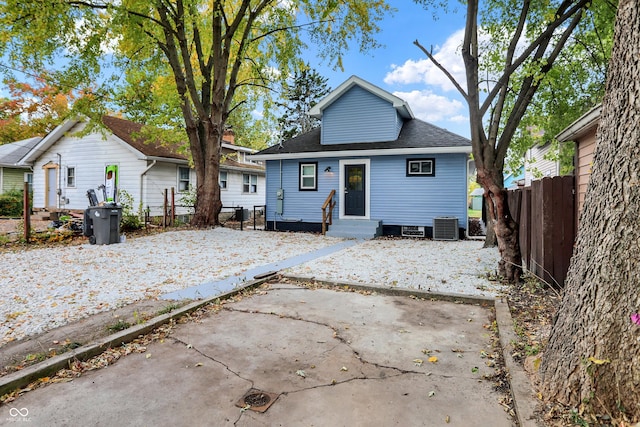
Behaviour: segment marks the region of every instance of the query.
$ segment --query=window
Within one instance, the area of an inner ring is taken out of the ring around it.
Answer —
[[[435,176],[435,159],[407,159],[407,167],[406,176]]]
[[[76,185],[75,167],[67,167],[66,170],[66,186],[69,187],[75,187]]]
[[[219,174],[219,183],[221,190],[227,189],[227,182],[228,178],[227,173],[226,171],[220,171]]]
[[[185,192],[189,191],[190,183],[190,169],[186,167],[178,167],[178,191],[181,192]]]
[[[249,174],[243,174],[243,192],[246,193],[257,193],[257,175]]]
[[[317,163],[299,163],[299,190],[304,191],[317,191]]]

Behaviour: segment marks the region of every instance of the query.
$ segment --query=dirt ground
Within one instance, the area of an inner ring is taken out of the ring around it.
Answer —
[[[23,220],[19,219],[7,218],[0,218],[0,235],[16,235],[21,232]],[[31,226],[34,231],[46,231],[51,222],[50,220],[43,220],[36,216],[31,216]]]

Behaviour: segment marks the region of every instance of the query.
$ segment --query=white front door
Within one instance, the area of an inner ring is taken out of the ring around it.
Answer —
[[[57,208],[57,167],[49,167],[45,169],[45,207],[48,209],[52,209]]]

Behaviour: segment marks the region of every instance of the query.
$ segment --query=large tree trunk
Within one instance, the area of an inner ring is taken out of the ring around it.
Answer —
[[[640,125],[640,66],[638,55],[640,48],[640,10],[636,0],[622,0],[619,5],[614,44],[600,122],[593,168],[579,225],[577,243],[565,287],[565,293],[541,364],[542,392],[544,397],[574,406],[587,403],[595,413],[608,413],[620,418],[622,412],[635,423],[640,419],[640,329],[631,316],[640,311]]]
[[[219,170],[221,155],[221,148],[224,124],[211,124],[211,121],[207,121],[203,125],[199,126],[193,131],[197,133],[198,148],[201,148],[199,157],[194,156],[194,165],[196,170],[197,182],[197,200],[193,219],[190,224],[195,227],[210,227],[219,225],[219,216],[222,206],[219,182]],[[192,143],[192,152],[195,151]]]

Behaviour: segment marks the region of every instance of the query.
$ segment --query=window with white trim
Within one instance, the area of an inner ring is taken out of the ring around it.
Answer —
[[[304,191],[317,191],[317,162],[313,162],[309,163],[299,163],[299,190]]]
[[[75,167],[69,167],[69,165],[66,169],[66,186],[72,188],[76,186],[76,180]]]
[[[406,176],[435,176],[435,159],[431,158],[426,159],[407,159],[407,165]]]
[[[178,166],[178,192],[185,192],[189,191],[190,183],[190,169],[187,167],[182,167]]]
[[[220,171],[219,174],[219,181],[220,189],[222,190],[226,190],[227,188],[228,179],[228,175],[227,171]]]
[[[251,174],[243,174],[243,193],[257,193],[257,175]]]

